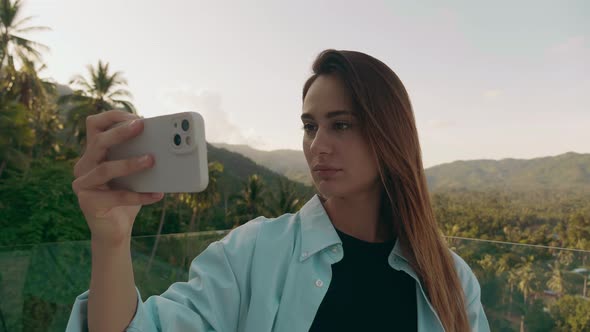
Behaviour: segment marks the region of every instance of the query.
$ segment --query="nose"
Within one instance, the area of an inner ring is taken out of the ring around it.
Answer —
[[[331,140],[327,131],[319,127],[318,128],[312,141],[310,147],[310,151],[312,155],[328,154],[332,153],[332,149],[333,149]]]

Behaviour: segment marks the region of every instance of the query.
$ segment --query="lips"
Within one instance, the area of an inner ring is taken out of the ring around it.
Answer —
[[[312,168],[313,173],[317,176],[322,179],[327,180],[335,176],[340,173],[341,169],[337,168],[337,167],[326,164],[318,164]]]
[[[342,169],[328,165],[327,165],[320,164],[315,166],[311,169],[314,171],[337,171]]]

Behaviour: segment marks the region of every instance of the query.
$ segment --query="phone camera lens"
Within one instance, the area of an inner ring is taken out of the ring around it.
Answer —
[[[177,147],[178,146],[181,144],[182,140],[181,136],[178,134],[177,133],[174,137],[174,143]]]
[[[188,131],[189,127],[189,121],[185,119],[182,122],[181,126],[184,131]]]

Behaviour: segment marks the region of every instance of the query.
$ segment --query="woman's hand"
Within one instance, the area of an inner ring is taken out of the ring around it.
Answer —
[[[87,148],[74,168],[75,179],[72,183],[72,187],[78,198],[79,204],[91,231],[93,242],[108,246],[115,246],[129,240],[131,236],[133,223],[142,205],[155,203],[163,197],[163,193],[139,193],[122,190],[113,190],[107,185],[111,179],[139,172],[152,167],[154,163],[153,157],[149,155],[130,159],[114,161],[106,161],[107,150],[111,147],[124,142],[141,133],[143,129],[143,123],[139,116],[122,111],[113,110],[87,117],[86,121],[87,135]],[[108,129],[113,125],[129,120],[136,120],[129,124]]]

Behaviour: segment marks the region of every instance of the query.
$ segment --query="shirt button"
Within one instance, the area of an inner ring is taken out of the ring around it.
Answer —
[[[322,287],[323,285],[323,281],[319,279],[315,282],[316,287]]]
[[[336,246],[332,247],[331,251],[334,253],[337,253],[338,252],[338,248],[339,247]]]
[[[303,252],[301,256],[303,257],[301,258],[306,258],[308,256],[308,252],[306,251],[304,252]]]

